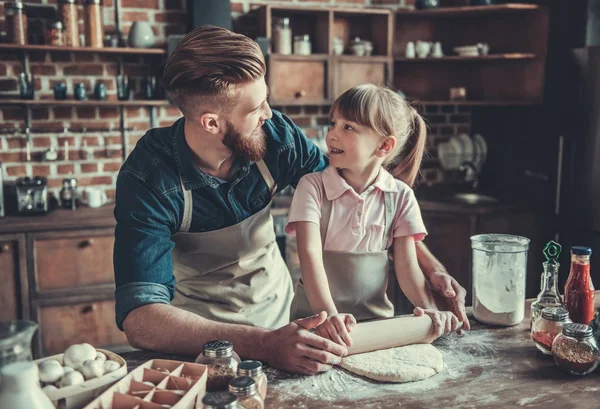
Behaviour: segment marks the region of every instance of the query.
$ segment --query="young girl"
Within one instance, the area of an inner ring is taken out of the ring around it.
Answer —
[[[427,233],[423,223],[418,205],[411,188],[419,171],[426,141],[426,127],[420,115],[392,90],[380,86],[365,84],[349,89],[336,100],[330,110],[330,128],[326,138],[331,166],[321,172],[305,175],[299,182],[292,202],[286,233],[296,236],[302,278],[298,285],[292,309],[292,317],[304,317],[323,311],[327,312],[329,318],[317,330],[318,334],[346,346],[352,345],[349,333],[357,320],[394,316],[394,308],[386,294],[388,282],[388,250],[394,261],[394,270],[402,291],[415,307],[415,315],[431,315],[437,334],[455,331],[460,323],[452,313],[437,311],[431,291],[417,262],[415,242],[423,239]]]

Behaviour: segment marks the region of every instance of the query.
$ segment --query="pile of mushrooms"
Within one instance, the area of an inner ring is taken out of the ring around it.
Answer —
[[[87,343],[71,345],[63,354],[63,364],[53,359],[49,359],[44,361],[39,364],[39,377],[45,392],[53,391],[59,388],[80,384],[90,379],[97,378],[121,368],[121,364],[115,361],[108,360],[105,354],[97,350],[91,345]]]

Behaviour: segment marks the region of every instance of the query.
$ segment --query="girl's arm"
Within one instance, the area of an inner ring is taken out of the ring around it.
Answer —
[[[409,300],[414,306],[426,309],[437,309],[432,292],[428,285],[424,274],[419,266],[415,246],[415,242],[412,235],[401,237],[394,237],[393,244],[394,268],[397,279],[403,292]]]
[[[296,230],[297,247],[302,278],[305,289],[311,306],[314,313],[318,313],[325,310],[330,316],[338,313],[331,295],[322,257],[322,244],[319,226],[314,223],[305,221],[295,222]]]

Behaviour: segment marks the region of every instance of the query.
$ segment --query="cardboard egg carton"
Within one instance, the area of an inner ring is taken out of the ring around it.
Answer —
[[[119,381],[83,409],[161,409],[168,407],[175,409],[198,409],[202,407],[202,398],[206,392],[207,370],[206,365],[177,361],[156,359],[147,361]]]

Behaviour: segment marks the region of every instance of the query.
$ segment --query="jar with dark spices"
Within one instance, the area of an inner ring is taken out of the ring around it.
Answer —
[[[245,409],[264,409],[264,401],[258,391],[256,383],[252,377],[245,376],[233,378],[229,383],[229,392],[236,395],[241,406]]]
[[[218,391],[227,391],[229,382],[236,376],[237,368],[241,358],[234,352],[232,343],[228,341],[218,341],[210,341],[204,344],[202,353],[196,358],[195,362],[201,364],[207,365],[208,369],[207,391],[211,392]]]
[[[14,2],[8,2],[4,4],[5,12],[5,22],[8,42],[14,44],[23,45],[27,45],[27,19],[25,6],[22,1],[18,1]]]
[[[96,48],[102,48],[104,44],[103,38],[104,34],[102,12],[102,0],[86,0],[85,5],[85,17],[86,37],[87,45]]]
[[[233,394],[229,392],[215,392],[211,393],[207,393],[202,399],[203,409],[239,409],[240,407],[237,397]]]
[[[584,324],[568,323],[563,326],[562,333],[556,337],[552,345],[552,354],[557,365],[571,374],[576,375],[586,375],[594,371],[600,362],[600,349],[590,326]]]
[[[263,368],[261,362],[253,360],[245,360],[238,364],[237,375],[240,376],[248,376],[253,378],[256,383],[257,388],[259,393],[263,399],[266,399],[267,390],[268,386],[268,381],[265,373],[263,372]]]
[[[63,46],[64,44],[63,38],[64,34],[64,27],[61,21],[58,21],[51,24],[47,31],[46,40],[46,44],[54,46]]]
[[[59,16],[64,26],[64,45],[70,47],[79,47],[79,38],[78,15],[77,5],[76,0],[58,0]]]
[[[540,316],[533,323],[531,332],[531,336],[537,348],[546,355],[551,355],[553,341],[562,331],[564,325],[571,322],[568,311],[562,307],[548,307],[543,309]]]

